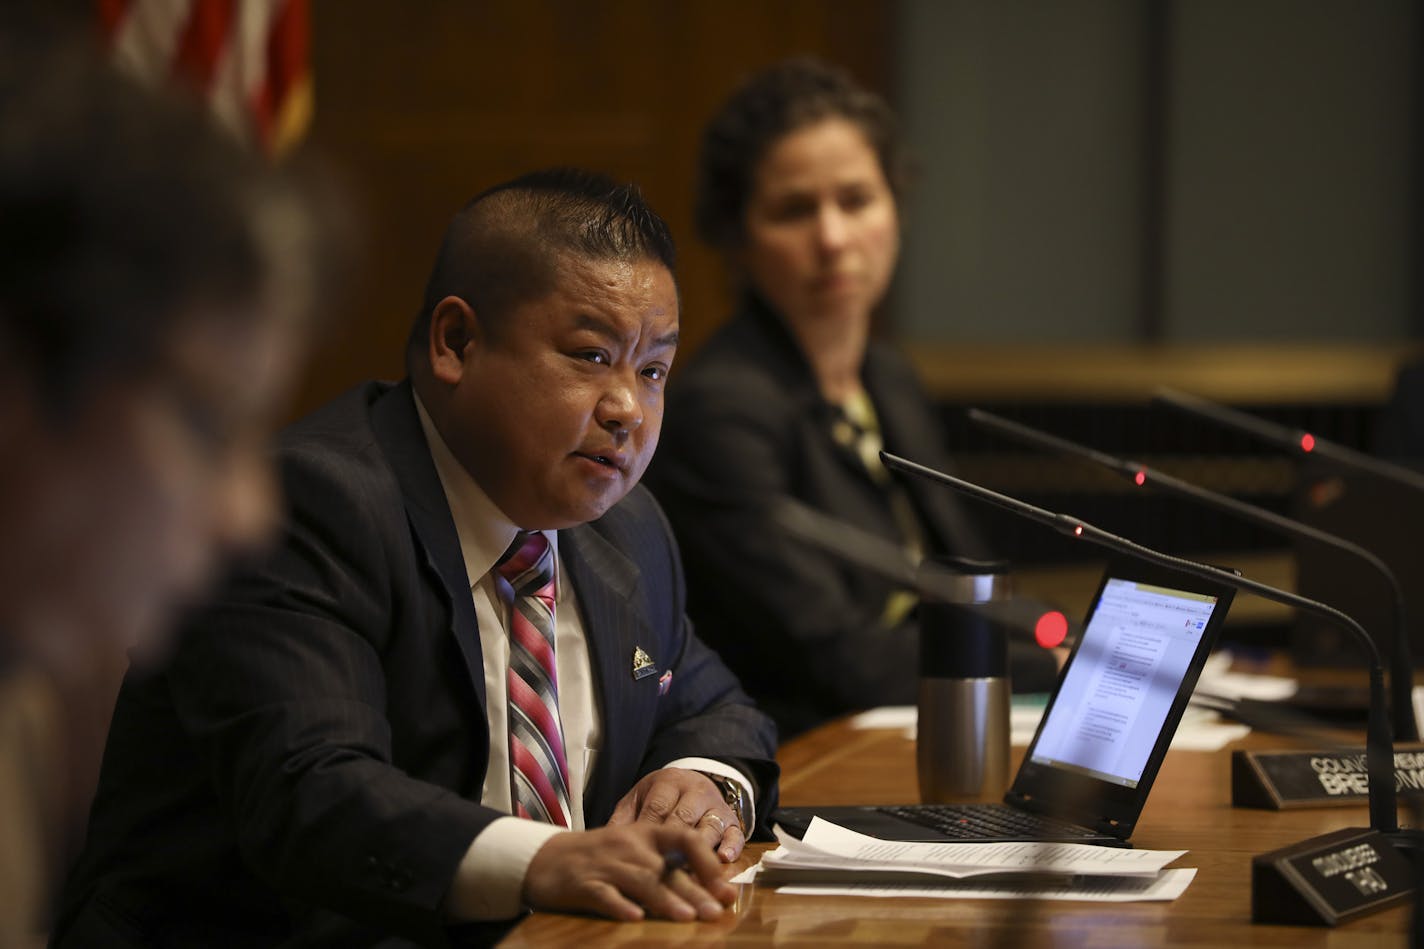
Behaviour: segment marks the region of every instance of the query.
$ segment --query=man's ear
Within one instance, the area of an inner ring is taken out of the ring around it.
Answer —
[[[481,346],[483,342],[481,328],[472,308],[463,298],[452,295],[441,299],[432,310],[428,342],[430,364],[434,378],[448,384],[457,384],[463,376],[466,360],[471,354],[471,348]]]

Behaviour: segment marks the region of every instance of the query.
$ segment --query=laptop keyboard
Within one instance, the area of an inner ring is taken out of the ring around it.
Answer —
[[[938,805],[922,804],[909,806],[879,806],[876,810],[932,829],[952,838],[975,839],[997,838],[1065,841],[1101,839],[1102,835],[1092,829],[1057,819],[1037,815],[1000,805]]]

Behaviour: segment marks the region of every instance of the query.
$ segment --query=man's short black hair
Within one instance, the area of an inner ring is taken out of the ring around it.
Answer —
[[[515,307],[548,293],[555,285],[561,261],[570,257],[591,261],[658,261],[672,273],[675,267],[675,246],[667,224],[646,202],[639,188],[596,173],[570,168],[554,168],[532,172],[482,191],[457,213],[446,231],[408,342],[408,364],[412,369],[426,348],[432,311],[441,300],[452,295],[465,300],[485,326],[495,327]]]
[[[282,275],[302,282],[302,300],[287,299],[294,313],[305,311],[316,247],[313,211],[295,182],[228,138],[193,102],[140,86],[107,64],[87,44],[52,44],[32,50],[0,37],[0,259],[0,358],[26,368],[40,389],[37,395],[63,415],[105,380],[140,374],[154,367],[178,323],[196,317],[254,318]]]
[[[845,71],[812,57],[801,57],[780,62],[750,77],[731,95],[705,129],[699,159],[694,218],[699,236],[711,246],[725,251],[742,245],[745,211],[752,192],[755,169],[772,146],[785,135],[824,120],[839,118],[855,124],[867,139],[893,192],[898,196],[906,178],[905,160],[895,117],[884,99],[862,87]]]

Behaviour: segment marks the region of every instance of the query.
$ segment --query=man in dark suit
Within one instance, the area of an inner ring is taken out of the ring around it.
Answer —
[[[576,910],[620,917],[714,918],[735,894],[720,871],[775,802],[774,730],[685,621],[680,563],[663,517],[638,481],[658,441],[663,384],[677,346],[678,306],[668,231],[633,189],[571,171],[532,174],[482,194],[457,215],[445,237],[407,353],[408,382],[359,386],[285,433],[281,455],[290,510],[284,543],[265,561],[235,579],[219,603],[192,622],[171,663],[159,676],[127,680],[116,711],[86,852],[70,881],[56,942],[60,945],[361,945],[491,938],[500,928],[459,926],[465,920],[508,921],[525,907]],[[556,575],[525,586],[533,548]],[[528,571],[506,581],[507,563]]]

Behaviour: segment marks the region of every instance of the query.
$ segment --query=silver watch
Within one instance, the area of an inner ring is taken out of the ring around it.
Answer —
[[[698,771],[714,784],[736,816],[744,837],[749,836],[749,828],[753,823],[751,811],[745,790],[740,782],[720,774],[703,771]]]

